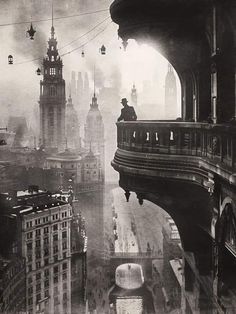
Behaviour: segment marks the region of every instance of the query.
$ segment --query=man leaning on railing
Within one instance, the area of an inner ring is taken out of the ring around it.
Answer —
[[[122,104],[124,108],[121,109],[121,114],[117,121],[119,121],[118,122],[123,120],[124,121],[135,121],[137,120],[137,116],[133,107],[128,105],[128,102],[126,98],[122,98],[121,103]]]

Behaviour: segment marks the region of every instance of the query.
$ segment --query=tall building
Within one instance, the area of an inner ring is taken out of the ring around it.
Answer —
[[[62,150],[64,146],[65,142],[65,107],[66,103],[65,92],[65,80],[63,79],[62,72],[63,63],[58,53],[57,45],[57,41],[55,35],[54,27],[52,24],[51,31],[51,36],[48,42],[47,56],[43,61],[43,79],[40,83],[40,98],[39,102],[40,106],[40,132],[41,142],[45,149],[49,151],[53,150],[54,151]]]
[[[75,71],[72,71],[71,76],[71,88],[70,93],[72,97],[73,98],[75,99],[77,93],[76,92],[76,84]]]
[[[77,85],[77,102],[79,106],[79,108],[81,108],[83,103],[83,82],[82,73],[80,72],[78,72]]]
[[[137,90],[135,86],[135,84],[133,84],[133,86],[131,90],[131,105],[135,107],[137,106]]]
[[[92,151],[94,154],[99,156],[102,172],[103,181],[104,179],[105,166],[104,143],[104,126],[102,116],[100,111],[98,107],[97,98],[94,91],[94,94],[92,98],[92,102],[90,105],[90,109],[87,115],[86,122],[84,130],[84,137],[85,149],[87,152]]]
[[[26,298],[27,300],[26,309],[28,313],[44,312],[49,313],[71,313],[71,227],[72,211],[71,207],[68,203],[52,197],[45,192],[33,191],[27,192],[23,192],[18,198],[18,202],[23,204],[17,215],[18,245],[20,255],[26,259]]]
[[[88,103],[90,96],[90,90],[89,81],[88,74],[89,73],[85,72],[84,77],[83,92],[83,102],[84,104]]]
[[[80,129],[80,127],[77,113],[75,109],[73,104],[71,94],[68,99],[67,105],[66,108],[66,139],[67,147],[71,149],[79,150],[81,146]]]
[[[177,117],[177,95],[176,78],[174,73],[173,68],[169,63],[168,66],[168,71],[165,80],[165,119],[176,119]]]

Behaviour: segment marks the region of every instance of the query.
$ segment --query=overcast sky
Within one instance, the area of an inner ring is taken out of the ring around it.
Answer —
[[[105,85],[109,86],[112,73],[116,68],[120,68],[123,96],[130,97],[128,92],[135,82],[138,92],[141,96],[143,81],[151,81],[155,92],[150,95],[150,103],[164,103],[164,81],[167,70],[167,61],[154,49],[145,45],[138,46],[135,41],[130,41],[125,53],[117,34],[117,25],[111,22],[108,10],[99,13],[54,21],[55,30],[59,48],[65,47],[58,52],[62,55],[84,44],[85,59],[81,57],[82,47],[62,57],[64,65],[64,77],[68,85],[72,71],[88,71],[91,81],[94,64],[102,69],[105,75]],[[11,26],[0,26],[1,47],[0,52],[0,106],[3,117],[10,103],[16,114],[32,112],[39,99],[39,82],[42,77],[36,75],[35,70],[41,66],[41,61],[46,53],[47,43],[50,33],[51,21],[46,22],[38,22],[32,23],[36,29],[35,40],[26,39],[26,31],[30,24],[23,24]],[[51,18],[51,6],[50,1],[45,1],[27,0],[0,0],[1,24],[18,22]],[[68,7],[72,2],[61,0],[54,0],[54,16],[56,17],[89,12],[101,9],[109,9],[109,1],[86,1],[87,6],[77,0],[72,8]],[[99,53],[99,49],[103,43],[108,51],[104,57]],[[8,65],[7,60],[9,54],[13,55],[15,65]],[[100,22],[102,23],[91,32],[79,40],[75,40],[90,30]],[[40,59],[33,62],[19,63],[32,60],[36,58]],[[86,44],[93,37],[100,33],[95,39]],[[180,98],[180,88],[178,83],[178,93]]]

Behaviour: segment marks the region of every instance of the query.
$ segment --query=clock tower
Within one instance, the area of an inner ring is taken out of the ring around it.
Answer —
[[[54,27],[52,22],[51,32],[51,36],[48,41],[47,55],[43,61],[43,80],[40,81],[40,98],[39,102],[40,108],[40,131],[41,143],[46,151],[50,151],[55,152],[63,150],[65,145],[65,107],[66,103],[65,86],[65,81],[62,74],[63,63],[58,53],[57,44]]]

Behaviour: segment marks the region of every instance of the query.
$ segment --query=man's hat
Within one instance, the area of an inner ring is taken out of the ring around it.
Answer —
[[[128,101],[126,98],[122,98],[121,101],[122,105],[124,103],[126,103],[127,105]]]

